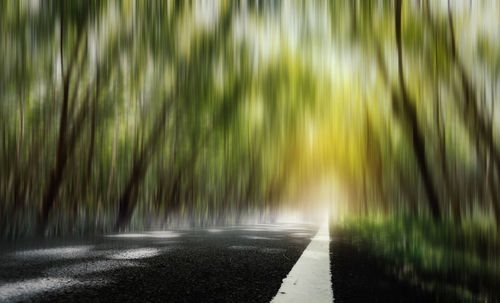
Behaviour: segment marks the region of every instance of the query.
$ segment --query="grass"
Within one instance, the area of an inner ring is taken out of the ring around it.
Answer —
[[[359,247],[365,249],[390,264],[386,269],[401,278],[409,280],[431,291],[442,291],[451,293],[465,300],[474,299],[493,301],[500,300],[500,239],[499,234],[495,227],[481,222],[468,222],[458,225],[450,221],[435,223],[430,218],[416,218],[404,215],[393,215],[385,217],[347,217],[333,226],[333,236],[342,237]]]

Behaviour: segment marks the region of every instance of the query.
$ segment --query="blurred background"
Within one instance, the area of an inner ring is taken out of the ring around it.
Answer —
[[[169,228],[175,226],[204,226],[257,222],[270,222],[289,217],[311,220],[330,211],[333,223],[351,222],[353,228],[372,230],[397,230],[420,239],[423,234],[439,235],[462,248],[472,246],[471,256],[484,255],[488,263],[498,267],[500,212],[500,158],[498,105],[500,58],[500,5],[495,1],[243,1],[2,1],[0,7],[0,232],[3,239],[29,236],[106,233],[116,230]],[[412,226],[427,228],[406,230]]]

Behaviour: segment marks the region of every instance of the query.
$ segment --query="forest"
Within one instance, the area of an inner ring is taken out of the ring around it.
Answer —
[[[0,285],[0,301],[26,297],[12,284],[22,265],[11,266],[10,257],[26,258],[26,251],[1,254],[5,242],[34,247],[55,239],[80,239],[103,236],[88,246],[27,250],[40,265],[45,255],[67,258],[66,254],[102,256],[104,269],[139,266],[116,251],[105,250],[109,235],[132,235],[154,239],[175,235],[186,251],[171,256],[147,241],[141,250],[136,242],[119,242],[133,254],[145,254],[151,281],[126,272],[120,285],[142,283],[164,293],[191,288],[198,274],[205,271],[223,277],[253,274],[227,283],[242,283],[268,302],[309,242],[318,245],[311,232],[319,228],[319,218],[329,217],[329,256],[324,265],[336,302],[356,302],[345,290],[359,284],[353,295],[363,293],[362,286],[380,285],[377,297],[386,303],[385,278],[399,301],[411,298],[402,281],[422,299],[430,293],[445,301],[496,301],[500,296],[500,109],[495,102],[500,90],[500,5],[499,1],[445,0],[238,0],[136,0],[108,1],[88,0],[18,1],[0,0],[0,241]],[[275,223],[297,217],[314,225],[300,225],[302,235]],[[159,261],[183,265],[156,280]],[[260,263],[232,270],[259,251],[263,254],[249,259]],[[190,282],[183,286],[155,287],[158,281],[177,283]],[[220,300],[245,301],[234,291]],[[203,231],[208,235],[195,247],[191,242]],[[250,233],[269,231],[276,233],[274,238]],[[230,265],[206,268],[228,258]],[[112,287],[98,290],[111,299]],[[135,294],[137,300],[147,300],[143,292]],[[171,299],[191,297],[168,293]],[[27,280],[32,290],[40,281]],[[229,230],[227,239],[215,233]],[[57,279],[43,285],[60,285]],[[224,229],[241,226],[241,230]]]
[[[272,222],[284,208],[310,209],[319,205],[310,189],[321,183],[338,190],[338,198],[332,199],[331,210],[339,217],[376,218],[408,218],[478,230],[496,244],[500,219],[500,154],[497,98],[500,66],[498,30],[499,5],[494,1],[158,1],[126,1],[0,1],[0,235],[4,238],[98,233],[177,226],[214,226],[246,221]]]

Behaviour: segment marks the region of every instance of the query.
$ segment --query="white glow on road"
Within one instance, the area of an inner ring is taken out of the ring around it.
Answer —
[[[78,285],[83,285],[86,283],[74,279],[66,278],[37,278],[39,279],[34,279],[4,284],[0,286],[0,301],[4,302],[12,300],[25,300],[29,297],[47,291],[53,291],[59,289],[73,286]]]
[[[266,232],[281,232],[283,229],[275,227],[269,227],[263,226],[261,227],[254,227],[242,228],[238,228],[239,230],[246,231]]]
[[[14,257],[19,258],[43,258],[45,257],[61,259],[73,258],[77,258],[82,256],[88,253],[94,246],[69,246],[67,247],[62,247],[46,249],[40,249],[20,251],[13,254]]]
[[[159,249],[153,248],[140,248],[138,249],[132,249],[123,251],[113,254],[109,256],[110,259],[125,260],[141,259],[153,257],[159,255],[160,251]]]
[[[224,232],[224,230],[222,229],[207,229],[208,232],[213,233],[217,233]]]
[[[252,240],[281,240],[278,238],[263,237],[259,236],[242,236],[242,238],[244,238]]]
[[[169,231],[154,231],[152,232],[145,233],[150,237],[155,238],[175,238],[180,236],[180,234],[175,232]]]
[[[104,237],[113,238],[173,238],[178,237],[181,235],[179,234],[174,232],[168,231],[152,231],[154,232],[138,233],[127,233],[121,234],[107,235]]]

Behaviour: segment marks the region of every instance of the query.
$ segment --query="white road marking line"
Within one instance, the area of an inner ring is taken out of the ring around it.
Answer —
[[[329,302],[333,302],[333,293],[331,285],[330,259],[329,250],[329,244],[330,242],[328,218],[322,225],[315,237],[314,237],[288,275],[283,281],[281,286],[278,292],[271,302],[273,303],[288,302],[313,302],[318,303]]]

